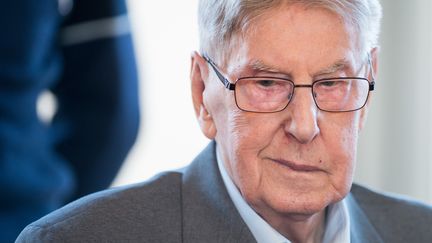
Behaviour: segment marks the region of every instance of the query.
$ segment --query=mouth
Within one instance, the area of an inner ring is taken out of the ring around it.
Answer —
[[[324,171],[318,167],[309,165],[301,164],[293,162],[280,159],[271,159],[272,161],[289,168],[294,171],[301,172],[319,172]]]

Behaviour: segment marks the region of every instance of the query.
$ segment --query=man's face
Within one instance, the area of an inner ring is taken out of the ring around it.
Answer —
[[[358,133],[365,117],[366,107],[359,111],[340,113],[331,113],[318,110],[314,102],[310,88],[297,88],[291,102],[285,110],[275,113],[256,113],[240,111],[236,106],[233,92],[226,90],[210,69],[201,73],[203,77],[202,107],[198,109],[207,115],[205,119],[201,119],[201,126],[208,137],[215,138],[228,172],[244,198],[260,215],[267,219],[275,215],[310,215],[321,211],[329,204],[342,199],[348,192],[351,186],[355,162]],[[365,77],[366,73],[362,60],[359,55],[355,34],[337,15],[321,9],[306,9],[299,4],[268,11],[254,22],[254,27],[239,43],[239,47],[230,55],[230,59],[221,70],[231,81],[247,76],[273,76],[292,79],[295,84],[310,84],[317,79],[359,75]]]

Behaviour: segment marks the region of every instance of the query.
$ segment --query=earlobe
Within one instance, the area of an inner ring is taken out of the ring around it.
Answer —
[[[202,131],[205,136],[210,139],[214,139],[216,136],[216,130],[212,116],[208,113],[207,109],[203,106],[201,106],[201,107],[199,116],[197,117]]]
[[[201,129],[205,136],[210,139],[214,139],[216,135],[216,130],[213,119],[204,101],[205,97],[206,85],[206,81],[208,78],[208,72],[207,65],[205,61],[197,52],[193,52],[191,58],[191,70],[190,74],[191,84],[192,98],[195,114],[198,120]]]
[[[368,112],[368,108],[371,96],[370,98],[369,96],[369,98],[366,105],[361,109],[360,114],[359,130],[362,131],[366,123]]]

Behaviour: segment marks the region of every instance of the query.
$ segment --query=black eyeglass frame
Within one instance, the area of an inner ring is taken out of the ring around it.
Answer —
[[[222,83],[226,89],[233,91],[235,94],[236,83],[240,80],[255,78],[268,78],[287,81],[293,85],[292,97],[294,95],[296,88],[311,88],[312,94],[313,96],[313,87],[315,83],[320,82],[334,80],[352,79],[359,80],[364,80],[369,83],[369,87],[367,96],[364,103],[361,107],[355,109],[349,110],[335,111],[323,109],[318,105],[314,96],[313,98],[315,105],[322,111],[335,113],[350,112],[362,109],[367,103],[369,96],[371,90],[372,92],[375,88],[375,82],[371,60],[368,53],[368,63],[370,67],[372,79],[371,82],[369,79],[361,77],[342,77],[328,78],[316,80],[309,84],[300,84],[296,85],[292,80],[284,78],[266,76],[246,77],[241,77],[237,79],[233,84],[218,70],[217,66],[207,55],[203,55],[203,57],[210,65],[216,74],[218,78]],[[291,97],[286,105],[282,109],[274,111],[252,111],[246,110],[242,108],[238,105],[236,94],[234,96],[237,107],[241,110],[246,112],[263,113],[274,113],[283,111],[288,106],[292,99]]]

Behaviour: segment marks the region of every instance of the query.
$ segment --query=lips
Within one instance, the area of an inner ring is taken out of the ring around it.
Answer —
[[[270,159],[273,161],[277,163],[290,168],[291,170],[301,172],[315,172],[324,171],[318,167],[309,165],[301,164],[296,163],[294,162],[278,159]]]

